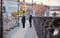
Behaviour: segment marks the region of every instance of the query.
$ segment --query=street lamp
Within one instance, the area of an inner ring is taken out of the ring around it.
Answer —
[[[33,0],[32,1],[32,6],[33,4]]]
[[[2,2],[4,1],[0,0],[1,2],[1,7],[0,11],[1,9],[0,16],[0,34],[1,36],[0,37],[3,38],[3,25],[2,14]]]
[[[20,0],[16,1],[18,2],[18,9],[17,13],[18,19],[18,27],[19,25],[19,4]]]

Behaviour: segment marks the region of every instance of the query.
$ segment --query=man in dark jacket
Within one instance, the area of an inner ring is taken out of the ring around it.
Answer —
[[[30,27],[32,27],[31,21],[32,23],[32,18],[33,18],[31,14],[29,18]]]
[[[23,28],[25,28],[25,16],[23,14],[22,20]]]

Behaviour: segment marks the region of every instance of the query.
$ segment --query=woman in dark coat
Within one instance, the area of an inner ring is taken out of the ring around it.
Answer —
[[[32,21],[32,17],[33,18],[31,14],[29,18],[30,27],[32,27],[32,23],[31,25]]]
[[[25,16],[23,14],[22,20],[23,28],[25,28]]]

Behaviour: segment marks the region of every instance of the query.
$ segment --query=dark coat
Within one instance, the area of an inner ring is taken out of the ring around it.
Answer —
[[[22,23],[25,23],[25,16],[23,15],[22,19]]]
[[[31,22],[33,17],[31,16],[33,15],[30,15],[29,20],[29,22]]]

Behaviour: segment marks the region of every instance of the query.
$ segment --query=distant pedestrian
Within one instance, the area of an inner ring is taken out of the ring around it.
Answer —
[[[30,27],[32,27],[32,17],[33,19],[32,15],[30,15],[29,20]]]
[[[22,19],[23,28],[25,28],[25,16],[23,14]]]

